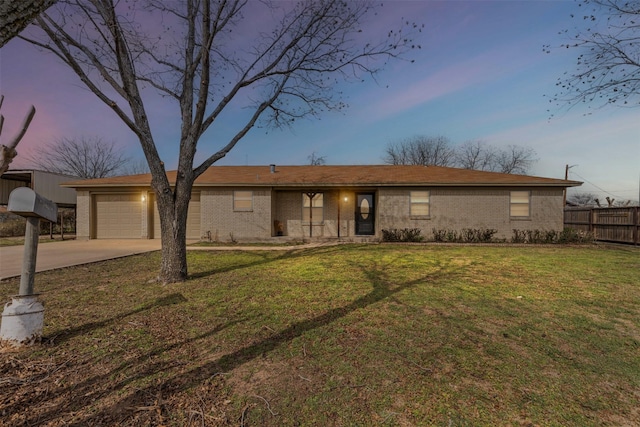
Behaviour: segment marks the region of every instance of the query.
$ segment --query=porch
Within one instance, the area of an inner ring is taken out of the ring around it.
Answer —
[[[376,191],[371,189],[346,190],[340,189],[325,189],[319,188],[304,190],[279,190],[272,193],[273,206],[272,213],[273,232],[272,236],[278,238],[291,238],[317,241],[325,239],[331,240],[358,241],[376,239]]]

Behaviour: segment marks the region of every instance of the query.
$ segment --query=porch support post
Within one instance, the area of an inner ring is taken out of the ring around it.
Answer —
[[[309,220],[310,238],[312,238],[312,230],[313,224],[312,226],[313,213],[312,215],[313,209],[313,199],[317,194],[317,192],[307,192],[306,194],[309,199]]]
[[[341,200],[342,202],[340,191],[338,191],[338,197],[337,216],[337,233],[338,241],[340,238],[340,229],[341,227],[340,218]]]

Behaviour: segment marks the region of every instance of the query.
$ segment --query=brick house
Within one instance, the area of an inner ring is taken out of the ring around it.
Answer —
[[[383,229],[400,228],[420,228],[424,236],[430,236],[432,229],[490,228],[498,230],[496,237],[509,238],[513,229],[563,230],[563,193],[567,187],[580,186],[580,182],[557,179],[440,167],[375,165],[335,166],[271,166],[213,166],[197,179],[194,185],[188,216],[187,238],[192,239],[255,241],[275,239],[328,238],[347,240],[373,240],[381,238]],[[77,237],[82,239],[121,238],[160,238],[159,219],[150,184],[150,174],[66,182],[64,186],[77,189]],[[175,181],[175,171],[168,172],[170,181]]]

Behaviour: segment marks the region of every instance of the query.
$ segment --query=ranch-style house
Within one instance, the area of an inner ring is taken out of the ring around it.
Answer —
[[[361,241],[381,239],[383,229],[420,228],[424,236],[429,236],[432,229],[447,229],[480,228],[497,230],[495,237],[510,238],[513,229],[528,230],[563,230],[563,193],[567,187],[580,186],[580,182],[568,180],[431,166],[356,165],[347,166],[212,166],[195,181],[189,207],[187,238],[221,241],[253,241],[319,238]],[[149,174],[66,182],[64,186],[77,189],[77,239],[137,238],[151,239],[160,237],[160,226]],[[175,170],[167,173],[170,181],[175,181]]]

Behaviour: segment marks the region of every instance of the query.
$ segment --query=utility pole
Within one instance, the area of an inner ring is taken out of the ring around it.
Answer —
[[[564,176],[565,181],[568,180],[568,175],[569,169],[573,168],[574,167],[578,165],[574,165],[568,166],[570,165],[566,164],[565,169],[565,178]],[[563,210],[566,206],[567,190],[567,189],[565,186],[563,193]]]

